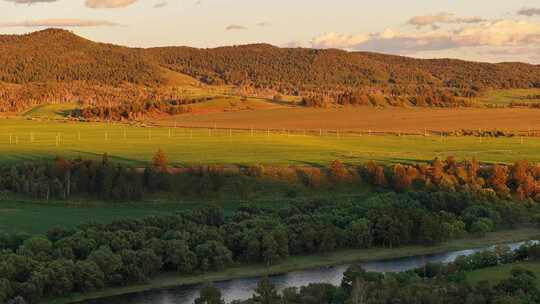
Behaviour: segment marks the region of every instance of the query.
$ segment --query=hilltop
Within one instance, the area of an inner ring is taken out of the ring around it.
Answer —
[[[300,48],[281,48],[265,44],[260,44],[202,49],[187,47],[131,48],[91,41],[64,30],[49,29],[23,35],[0,35],[0,111],[20,111],[35,105],[54,102],[78,102],[96,105],[104,102],[117,104],[149,101],[158,102],[181,99],[172,79],[190,79],[191,84],[233,86],[249,92],[264,90],[286,95],[307,97],[304,104],[318,106],[325,103],[356,104],[371,104],[388,103],[394,105],[408,104],[418,105],[452,106],[464,104],[463,99],[477,96],[485,90],[517,88],[540,88],[540,67],[523,63],[509,63],[491,64],[448,59],[416,59],[398,56],[364,52],[350,52],[339,50],[324,50]]]

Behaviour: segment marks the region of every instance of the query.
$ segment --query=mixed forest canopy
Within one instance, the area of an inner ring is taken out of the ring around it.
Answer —
[[[246,204],[227,216],[221,207],[209,205],[167,216],[153,217],[137,220],[120,220],[109,224],[87,223],[72,229],[59,227],[51,229],[44,235],[30,235],[22,233],[0,233],[0,303],[38,303],[46,299],[96,291],[104,288],[146,283],[160,273],[197,274],[223,270],[235,265],[263,264],[268,266],[280,263],[292,256],[329,253],[341,249],[384,247],[393,247],[416,244],[435,244],[469,235],[481,235],[489,231],[513,227],[528,221],[533,212],[529,207],[511,201],[475,199],[467,194],[440,192],[419,192],[403,194],[388,193],[377,195],[365,201],[356,199],[338,200],[311,200],[277,208]]]
[[[271,90],[277,93],[305,97],[304,105],[318,106],[326,102],[346,104],[377,104],[384,102],[394,105],[409,104],[414,105],[453,106],[464,104],[462,98],[474,97],[486,89],[540,88],[540,67],[521,63],[488,64],[446,59],[427,60],[364,52],[349,52],[338,50],[322,50],[298,48],[281,48],[263,44],[201,49],[185,47],[169,47],[145,49],[131,48],[93,42],[64,30],[51,29],[23,35],[0,35],[0,111],[19,111],[32,105],[52,102],[117,103],[136,101],[169,101],[181,98],[169,89],[167,75],[176,72],[190,76],[207,85],[229,85],[256,90]]]

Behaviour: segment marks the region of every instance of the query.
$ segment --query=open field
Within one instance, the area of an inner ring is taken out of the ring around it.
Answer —
[[[46,304],[60,304],[73,303],[85,300],[157,289],[168,288],[185,285],[241,278],[285,273],[298,270],[351,263],[355,262],[397,258],[402,257],[424,255],[475,248],[496,244],[502,244],[534,239],[538,237],[538,229],[523,228],[514,230],[489,233],[485,238],[468,238],[451,241],[435,246],[406,246],[395,248],[379,248],[340,250],[324,255],[292,256],[282,263],[269,267],[258,264],[233,267],[219,272],[211,272],[203,274],[180,276],[176,274],[165,274],[151,280],[148,284],[106,289],[96,292],[45,301]]]
[[[57,104],[43,105],[32,108],[31,110],[27,111],[22,114],[23,117],[36,118],[62,119],[68,116],[72,110],[76,109],[78,106],[77,104],[67,103],[60,103],[62,104]]]
[[[516,103],[536,103],[540,102],[540,98],[528,98],[534,96],[540,96],[540,89],[509,89],[507,90],[495,90],[487,92],[481,97],[477,100],[485,104],[501,106],[502,105],[507,105],[513,102]]]
[[[249,98],[243,101],[239,97],[225,96],[207,102],[190,105],[192,115],[194,114],[198,115],[203,114],[246,111],[256,111],[274,109],[282,109],[287,107],[283,104],[275,103],[262,99],[254,98]]]
[[[14,201],[0,201],[0,231],[13,232],[24,232],[32,234],[43,233],[54,227],[73,227],[89,221],[94,221],[102,223],[109,223],[119,219],[132,218],[138,218],[156,215],[167,215],[172,214],[177,211],[193,208],[194,204],[187,203],[183,204],[163,203],[137,203],[129,204],[125,203],[111,204],[75,204],[74,202],[66,203],[49,203],[47,202],[37,203]]]
[[[536,282],[540,285],[540,262],[518,262],[520,263],[515,263],[482,269],[471,272],[467,274],[467,281],[474,284],[479,282],[488,280],[493,283],[496,283],[506,278],[510,277],[510,273],[513,268],[517,267],[521,267],[530,271],[534,272],[538,278],[537,278]]]
[[[330,108],[321,109],[317,108],[289,107],[284,108],[218,113],[212,113],[205,115],[192,115],[188,114],[165,118],[156,122],[163,125],[179,125],[193,127],[211,127],[215,125],[219,128],[292,129],[308,129],[317,130],[322,129],[358,131],[402,132],[423,134],[424,130],[443,131],[451,131],[464,129],[503,130],[526,131],[530,129],[540,129],[540,109],[527,109],[507,108],[503,109],[473,108],[454,108],[450,109],[434,108],[386,108],[364,107]]]
[[[522,159],[527,159],[533,162],[540,162],[540,138],[523,138],[523,144],[520,137],[505,138],[451,137],[443,138],[436,136],[397,136],[393,135],[373,136],[323,131],[321,137],[318,130],[311,133],[279,131],[246,131],[222,129],[156,128],[146,128],[115,124],[57,122],[51,121],[35,121],[20,119],[1,119],[0,124],[0,150],[2,163],[10,163],[28,160],[40,160],[60,155],[65,157],[100,158],[103,153],[107,153],[115,161],[127,163],[137,166],[147,164],[158,148],[163,148],[172,165],[207,164],[253,164],[257,163],[283,165],[326,165],[336,159],[341,159],[347,163],[356,164],[371,160],[382,162],[419,162],[452,155],[460,159],[475,157],[484,162],[512,162]]]
[[[222,192],[214,196],[194,198],[185,198],[181,199],[159,194],[148,198],[144,201],[126,202],[97,201],[86,198],[72,198],[68,201],[36,201],[18,197],[8,196],[0,198],[0,231],[10,232],[43,233],[56,226],[71,228],[91,220],[100,223],[109,223],[119,219],[134,218],[141,218],[155,215],[160,216],[169,215],[179,211],[215,204],[223,208],[226,215],[232,213],[245,202],[232,194]],[[264,193],[260,193],[255,197],[249,199],[249,204],[256,204],[267,207],[283,207],[304,199],[356,199],[360,200],[369,197],[375,193],[370,187],[354,185],[344,185],[338,188],[314,190],[308,189],[303,190],[298,189],[296,198],[292,199],[287,197],[283,191],[266,182]]]

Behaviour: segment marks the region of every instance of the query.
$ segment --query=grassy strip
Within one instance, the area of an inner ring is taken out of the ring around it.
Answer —
[[[531,228],[521,228],[514,230],[502,231],[491,233],[482,238],[467,238],[448,242],[435,246],[408,246],[396,248],[380,248],[349,250],[341,250],[325,255],[293,256],[283,263],[269,267],[262,265],[245,265],[228,268],[224,271],[185,276],[181,276],[177,274],[165,274],[155,278],[147,284],[105,289],[101,291],[84,294],[77,294],[69,297],[53,299],[42,302],[46,304],[64,304],[125,294],[152,290],[169,288],[212,281],[220,281],[259,276],[280,274],[295,271],[327,266],[331,266],[361,261],[369,261],[438,253],[468,249],[496,244],[508,243],[534,239],[538,238],[539,230]]]
[[[25,232],[33,234],[46,233],[51,227],[63,227],[70,228],[75,227],[90,220],[101,223],[109,223],[117,220],[133,218],[143,218],[151,216],[163,216],[207,205],[211,203],[221,206],[227,215],[233,212],[246,201],[225,193],[219,193],[214,197],[189,198],[185,200],[176,199],[165,194],[161,197],[150,197],[146,200],[133,202],[102,202],[83,197],[79,198],[72,198],[68,201],[48,201],[33,200],[20,196],[6,194],[5,197],[0,194],[0,231],[13,232]],[[299,201],[314,199],[328,199],[339,200],[352,199],[361,200],[373,195],[373,191],[367,187],[352,185],[344,185],[338,189],[323,189],[309,193],[300,192],[299,197],[295,198],[288,198],[277,190],[271,193],[272,187],[267,187],[264,193],[258,193],[256,197],[248,199],[250,204],[259,204],[266,207],[281,207]],[[39,221],[34,220],[39,217]]]
[[[537,284],[540,284],[540,262],[534,261],[536,262],[520,262],[503,265],[481,269],[473,271],[468,273],[466,279],[470,284],[476,284],[481,281],[485,281],[487,280],[493,283],[497,283],[504,279],[509,278],[511,274],[511,270],[516,267],[521,267],[533,272],[537,275]]]
[[[457,137],[441,138],[437,136],[364,136],[345,134],[325,133],[321,137],[318,130],[310,135],[304,136],[302,131],[292,135],[285,131],[276,132],[256,131],[252,134],[250,130],[242,131],[230,131],[226,129],[206,129],[144,128],[124,125],[92,123],[62,123],[51,121],[36,121],[17,119],[2,119],[0,123],[0,164],[11,164],[25,161],[51,159],[58,155],[68,158],[100,159],[103,153],[108,153],[112,161],[126,163],[135,166],[146,166],[158,148],[162,148],[168,157],[171,165],[220,164],[310,165],[312,166],[327,165],[338,158],[349,164],[360,164],[370,160],[386,163],[414,163],[452,155],[459,159],[470,159],[472,155],[483,162],[509,163],[526,158],[532,162],[540,162],[540,138],[525,138],[522,142],[520,137],[506,138],[493,138]]]

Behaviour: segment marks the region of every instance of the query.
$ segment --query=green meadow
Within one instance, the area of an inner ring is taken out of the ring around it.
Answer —
[[[485,104],[500,106],[508,105],[513,102],[522,103],[536,103],[540,102],[540,98],[531,98],[531,95],[535,97],[540,95],[540,89],[508,89],[504,90],[493,90],[487,92],[477,100]]]
[[[364,135],[322,130],[322,137],[319,130],[308,131],[304,130],[289,131],[285,130],[253,130],[199,129],[131,126],[120,124],[66,122],[8,118],[0,120],[0,152],[3,156],[0,162],[9,163],[33,160],[51,159],[58,155],[68,158],[80,157],[85,158],[98,158],[106,152],[112,160],[137,166],[146,164],[159,148],[163,149],[172,165],[208,164],[251,164],[294,165],[326,165],[338,158],[349,164],[356,164],[371,160],[388,163],[399,162],[420,162],[451,155],[461,159],[469,159],[474,157],[484,162],[499,162],[510,163],[524,158],[534,162],[540,161],[540,139],[532,137],[479,138],[475,137],[406,136],[388,135]]]
[[[85,204],[81,204],[61,202],[29,202],[14,199],[0,202],[0,231],[13,232],[24,232],[33,234],[40,233],[44,233],[54,227],[74,227],[86,222],[93,221],[101,223],[108,223],[116,220],[128,218],[140,218],[154,215],[159,216],[168,215],[187,208],[193,208],[195,204],[149,203],[144,203],[140,204],[134,203],[123,203],[107,204],[103,203]]]
[[[510,277],[512,269],[518,267],[526,269],[532,272],[538,277],[536,281],[540,286],[540,263],[536,261],[529,261],[527,262],[521,262],[503,265],[476,270],[468,273],[466,278],[468,282],[474,284],[478,283],[482,281],[489,281],[493,283],[501,282],[500,281]]]

